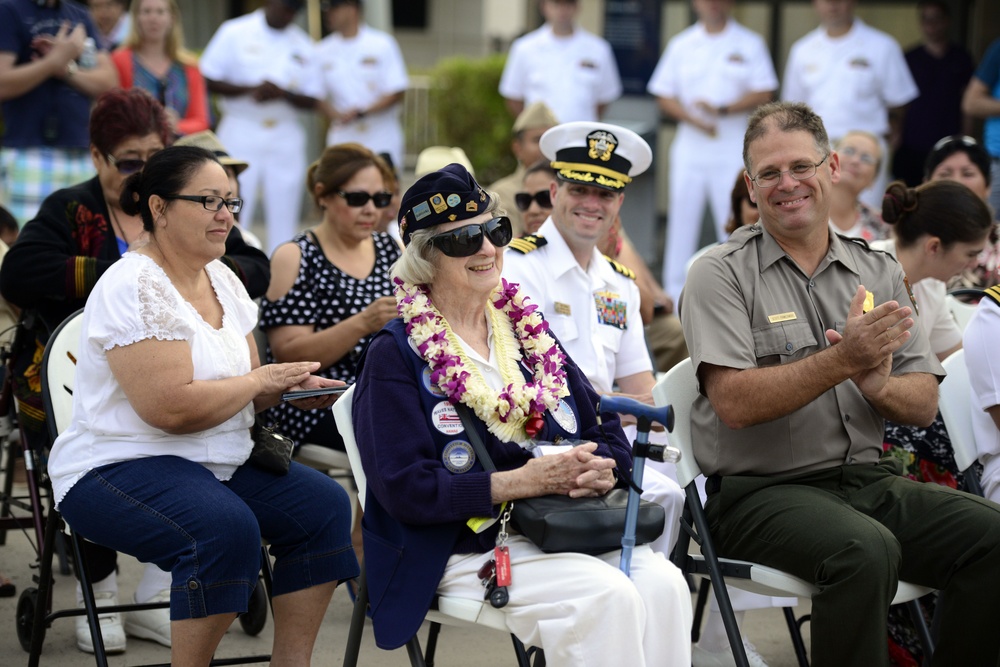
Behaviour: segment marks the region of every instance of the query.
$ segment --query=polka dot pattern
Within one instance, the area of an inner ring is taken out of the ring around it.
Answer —
[[[284,325],[313,325],[317,331],[326,329],[362,311],[377,298],[393,295],[389,274],[391,267],[401,255],[399,247],[391,237],[383,233],[373,233],[376,259],[373,271],[365,278],[360,280],[345,273],[328,260],[313,236],[307,233],[296,236],[292,241],[298,245],[302,254],[299,273],[293,286],[284,297],[276,301],[262,300],[260,326],[263,330]],[[304,411],[283,403],[268,411],[264,421],[280,424],[280,431],[300,444],[308,441],[308,434],[330,410]],[[356,364],[368,340],[366,336],[346,355],[332,365],[319,371],[318,375],[351,383],[355,380]],[[268,363],[275,360],[269,347],[266,352]]]

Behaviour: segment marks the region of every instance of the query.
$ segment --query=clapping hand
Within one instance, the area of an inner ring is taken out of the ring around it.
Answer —
[[[861,284],[852,299],[843,335],[833,330],[826,330],[827,340],[841,352],[848,368],[857,370],[850,376],[865,396],[874,397],[886,386],[892,366],[892,354],[901,347],[911,336],[910,330],[915,324],[911,317],[912,309],[908,307],[900,307],[897,301],[888,301],[873,308],[867,313],[863,312],[867,291]]]

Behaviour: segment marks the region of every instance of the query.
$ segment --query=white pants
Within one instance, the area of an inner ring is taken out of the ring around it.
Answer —
[[[304,196],[306,164],[306,134],[299,122],[282,121],[268,128],[259,121],[227,116],[219,124],[218,137],[231,156],[249,162],[249,167],[239,175],[240,195],[245,202],[239,217],[246,229],[253,225],[259,191],[262,191],[266,228],[265,246],[269,256],[278,245],[294,238],[301,224],[301,206]]]
[[[690,636],[692,617],[690,593],[682,574],[673,564],[643,545],[635,549],[631,561],[631,580],[619,570],[619,549],[597,557],[575,553],[545,554],[524,536],[512,535],[508,541],[511,557],[511,580],[509,604],[502,609],[507,614],[507,627],[526,645],[544,648],[547,664],[553,667],[605,667],[612,665],[671,667],[689,667],[691,663]],[[482,600],[484,591],[477,573],[490,554],[452,556],[437,591],[441,595]]]
[[[736,176],[743,167],[741,149],[724,150],[715,142],[679,132],[670,149],[669,209],[663,271],[663,286],[668,295],[677,303],[685,281],[687,262],[698,249],[706,203],[714,220],[718,242],[726,240],[725,228],[730,215],[730,197]]]

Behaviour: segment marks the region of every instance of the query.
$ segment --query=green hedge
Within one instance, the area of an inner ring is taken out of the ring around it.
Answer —
[[[498,90],[499,83],[505,60],[505,53],[475,60],[463,57],[454,57],[441,60],[430,73],[432,83],[431,96],[431,116],[436,126],[436,134],[441,145],[460,146],[468,155],[474,167],[477,179],[484,186],[514,171],[517,163],[510,150],[512,119]]]

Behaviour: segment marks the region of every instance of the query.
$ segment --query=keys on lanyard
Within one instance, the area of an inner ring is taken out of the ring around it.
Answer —
[[[509,549],[505,544],[508,538],[507,527],[510,518],[512,503],[508,503],[500,518],[501,527],[497,537],[492,559],[483,565],[478,574],[486,590],[484,599],[488,599],[494,608],[502,608],[509,602],[508,588],[511,584],[511,569]]]

